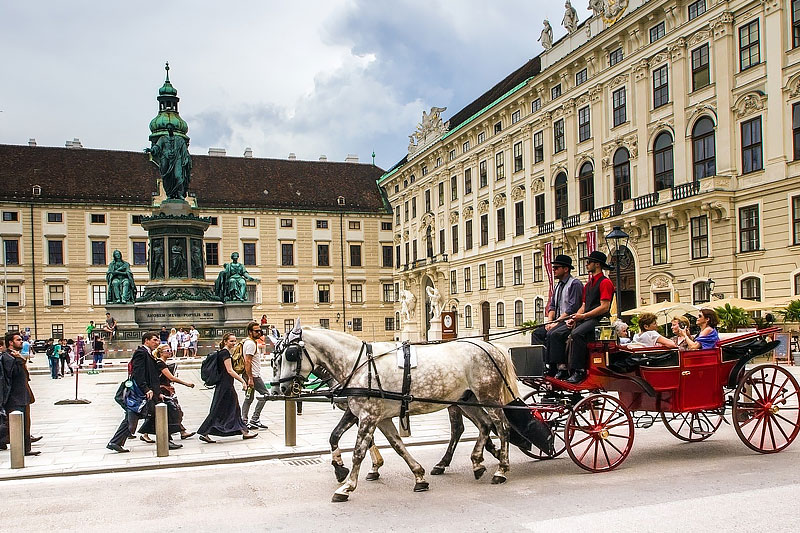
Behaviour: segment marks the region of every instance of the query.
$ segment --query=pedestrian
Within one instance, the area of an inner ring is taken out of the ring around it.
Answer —
[[[74,375],[74,371],[72,365],[72,355],[74,352],[74,339],[68,339],[65,344],[62,339],[62,350],[60,354],[60,373],[62,377],[65,375],[65,364],[71,375]]]
[[[116,320],[107,311],[106,316],[105,324],[103,326],[103,331],[108,333],[108,339],[110,340],[114,337],[116,330],[117,324]]]
[[[258,433],[249,430],[242,418],[237,394],[234,388],[234,379],[246,387],[248,383],[233,370],[231,360],[231,354],[236,344],[236,336],[232,333],[225,333],[219,345],[220,349],[216,354],[218,369],[221,375],[220,381],[216,385],[208,415],[197,431],[200,435],[200,440],[207,443],[216,442],[208,435],[223,436],[242,435],[244,440],[257,437]]]
[[[59,339],[53,339],[52,342],[51,350],[47,352],[49,358],[49,362],[51,367],[51,375],[52,379],[59,379],[60,376],[58,367],[60,359],[60,354],[62,347]]]
[[[82,335],[77,335],[75,347],[76,351],[76,365],[79,370],[84,363],[85,353],[86,346]]]
[[[172,355],[169,345],[159,345],[153,353],[159,373],[159,381],[161,393],[168,410],[168,435],[179,433],[182,440],[190,438],[196,432],[188,432],[182,423],[184,415],[176,395],[173,383],[178,383],[190,388],[194,388],[194,383],[184,381],[175,376],[170,368],[174,365],[168,365],[167,361]],[[140,439],[150,443],[154,442],[148,435],[155,432],[155,417],[151,415],[139,429]]]
[[[170,331],[168,338],[168,344],[170,345],[172,353],[177,357],[178,351],[178,335],[176,329],[173,327]]]
[[[30,430],[31,425],[30,416],[30,404],[35,401],[29,383],[30,379],[25,360],[20,353],[23,341],[21,334],[17,331],[8,331],[4,337],[4,349],[0,356],[0,365],[3,369],[0,373],[3,378],[0,387],[0,404],[7,414],[16,411],[22,412],[24,420],[24,447],[26,456],[33,456],[40,455],[40,451],[32,451],[31,446],[32,442]],[[0,445],[6,446],[8,442],[8,436],[0,436]]]
[[[191,357],[195,357],[197,353],[199,337],[199,333],[196,329],[192,324],[189,333],[189,354]]]
[[[20,354],[27,362],[32,360],[33,358],[31,354],[31,346],[29,340],[28,341],[23,334],[23,341],[22,348]]]
[[[268,320],[266,314],[262,314],[262,316],[260,320],[260,324],[262,328],[265,328],[267,326],[268,322]]]
[[[147,404],[140,413],[126,408],[125,416],[115,433],[107,445],[107,448],[119,453],[124,453],[130,451],[122,446],[128,438],[132,437],[136,431],[139,420],[147,415],[152,409],[153,403],[161,400],[159,380],[159,373],[152,352],[160,343],[158,333],[148,332],[142,336],[142,345],[136,349],[128,366],[129,370],[129,380],[132,380],[146,397]],[[173,448],[173,443],[170,443],[170,448]]]
[[[261,376],[261,359],[258,347],[258,342],[263,334],[261,327],[257,322],[253,321],[247,325],[248,338],[244,342],[242,348],[245,365],[245,377],[247,384],[244,402],[242,406],[243,419],[249,429],[267,429],[268,426],[260,422],[260,416],[269,394]],[[258,400],[252,418],[248,421],[249,411],[256,392],[261,395]]]
[[[96,326],[94,323],[94,321],[90,320],[89,324],[85,327],[86,331],[87,339],[92,339],[93,337],[93,333],[96,328]]]
[[[102,338],[99,334],[95,334],[93,344],[93,362],[92,366],[93,370],[100,368],[102,368],[103,364],[104,350],[104,342]]]
[[[161,330],[159,333],[160,343],[163,344],[168,344],[169,335],[169,331],[167,330],[166,326],[161,326]]]

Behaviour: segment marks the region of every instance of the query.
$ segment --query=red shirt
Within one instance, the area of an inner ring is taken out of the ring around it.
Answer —
[[[606,277],[600,281],[599,289],[600,293],[600,300],[606,300],[611,301],[614,295],[615,289],[613,284],[609,278]],[[587,289],[593,286],[603,273],[600,273],[593,276],[591,274],[587,283],[583,289],[583,298],[585,303]]]

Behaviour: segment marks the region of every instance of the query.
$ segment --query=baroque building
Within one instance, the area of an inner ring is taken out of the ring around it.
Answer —
[[[407,155],[379,179],[393,209],[396,282],[424,302],[426,287],[436,286],[444,297],[446,309],[458,312],[458,335],[473,335],[521,325],[524,320],[543,319],[549,287],[545,256],[567,253],[577,262],[576,275],[585,276],[583,258],[596,238],[596,247],[608,253],[604,236],[618,225],[631,237],[621,253],[621,309],[670,299],[700,303],[710,300],[709,279],[714,279],[713,293],[759,300],[800,295],[800,0],[606,0],[592,3],[595,15],[579,24],[569,24],[567,34],[554,41],[547,25],[540,38],[545,50],[444,122],[444,108],[432,108],[410,138]]]

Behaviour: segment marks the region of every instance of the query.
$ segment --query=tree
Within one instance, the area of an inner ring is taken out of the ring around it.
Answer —
[[[739,327],[746,327],[751,323],[751,318],[745,310],[739,307],[732,306],[726,303],[724,307],[717,307],[715,310],[720,320],[719,329],[728,333],[736,332]]]

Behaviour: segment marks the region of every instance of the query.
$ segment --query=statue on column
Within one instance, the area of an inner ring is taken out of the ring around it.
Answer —
[[[187,143],[183,136],[174,134],[174,127],[171,123],[167,125],[168,134],[160,137],[145,152],[150,154],[151,160],[158,166],[167,198],[172,199],[183,199],[187,196],[192,165]]]
[[[110,304],[119,304],[134,303],[136,296],[136,287],[134,281],[133,275],[130,269],[130,264],[122,259],[122,253],[118,250],[114,250],[112,255],[113,259],[109,265],[106,276],[107,284],[107,292],[106,301]]]
[[[565,12],[562,24],[570,34],[577,31],[578,23],[578,17],[576,9],[572,6],[570,0],[566,0],[565,7]]]
[[[549,22],[546,18],[543,22],[544,26],[539,39],[545,51],[550,50],[553,46],[553,31]]]
[[[430,304],[431,318],[433,320],[439,319],[441,315],[442,311],[442,298],[440,292],[436,287],[432,287],[428,286],[426,289],[426,293],[428,296]]]
[[[232,252],[231,257],[232,263],[225,263],[215,282],[215,293],[223,302],[232,301],[239,301],[243,302],[247,300],[247,281],[258,281],[257,279],[250,276],[243,265],[238,262],[239,256],[238,252]]]

